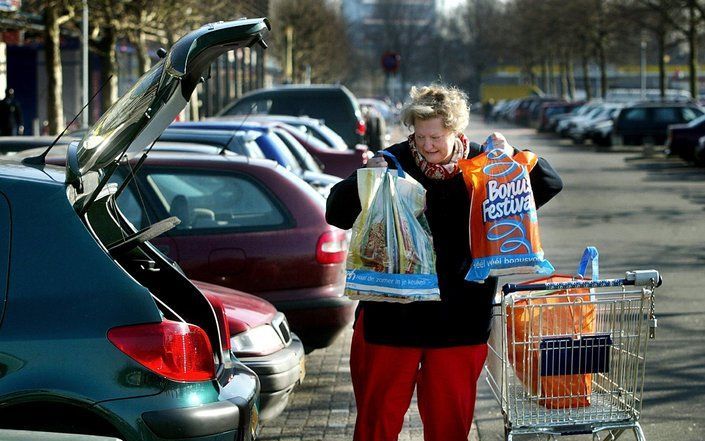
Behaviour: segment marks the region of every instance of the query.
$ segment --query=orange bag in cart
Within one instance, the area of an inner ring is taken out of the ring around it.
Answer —
[[[608,345],[612,343],[607,336],[596,336],[596,307],[591,301],[589,288],[547,291],[545,295],[532,295],[528,298],[521,298],[507,307],[507,326],[508,358],[517,376],[544,407],[551,409],[564,409],[590,406],[593,372],[604,372],[608,369],[609,359]],[[589,246],[578,271],[580,276],[585,273],[584,263],[593,256],[593,277],[597,279],[597,250]],[[576,278],[566,275],[556,275],[526,282],[528,284],[572,281]]]

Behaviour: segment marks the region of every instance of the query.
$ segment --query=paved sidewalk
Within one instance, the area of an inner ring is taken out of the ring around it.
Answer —
[[[352,440],[356,411],[350,376],[349,361],[349,349],[352,332],[351,328],[331,346],[323,350],[318,350],[307,356],[307,375],[303,384],[298,387],[292,396],[288,406],[280,416],[264,425],[258,440],[271,441],[345,441]],[[405,417],[405,425],[399,437],[399,441],[423,441],[421,422],[415,397]],[[468,439],[472,441],[479,440],[475,426]]]

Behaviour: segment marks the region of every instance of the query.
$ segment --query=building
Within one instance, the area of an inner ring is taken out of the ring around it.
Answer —
[[[360,95],[386,95],[396,99],[403,97],[410,85],[426,73],[421,72],[415,58],[421,56],[419,50],[437,22],[438,0],[342,0],[341,7],[342,13],[348,23],[348,35],[360,61],[361,68],[357,84],[351,84],[351,88]],[[400,64],[397,73],[386,76],[381,64],[382,55],[389,52],[399,54]]]

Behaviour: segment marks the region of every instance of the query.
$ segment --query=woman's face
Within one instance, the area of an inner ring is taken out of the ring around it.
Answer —
[[[429,163],[438,164],[445,164],[449,162],[452,157],[456,135],[453,131],[444,127],[440,116],[426,120],[417,120],[414,122],[415,136],[415,142],[418,149],[422,155]]]

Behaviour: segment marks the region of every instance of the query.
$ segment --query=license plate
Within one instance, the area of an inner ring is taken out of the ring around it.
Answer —
[[[306,357],[302,357],[302,358],[300,361],[300,382],[304,382],[303,381],[306,375],[305,358]]]

